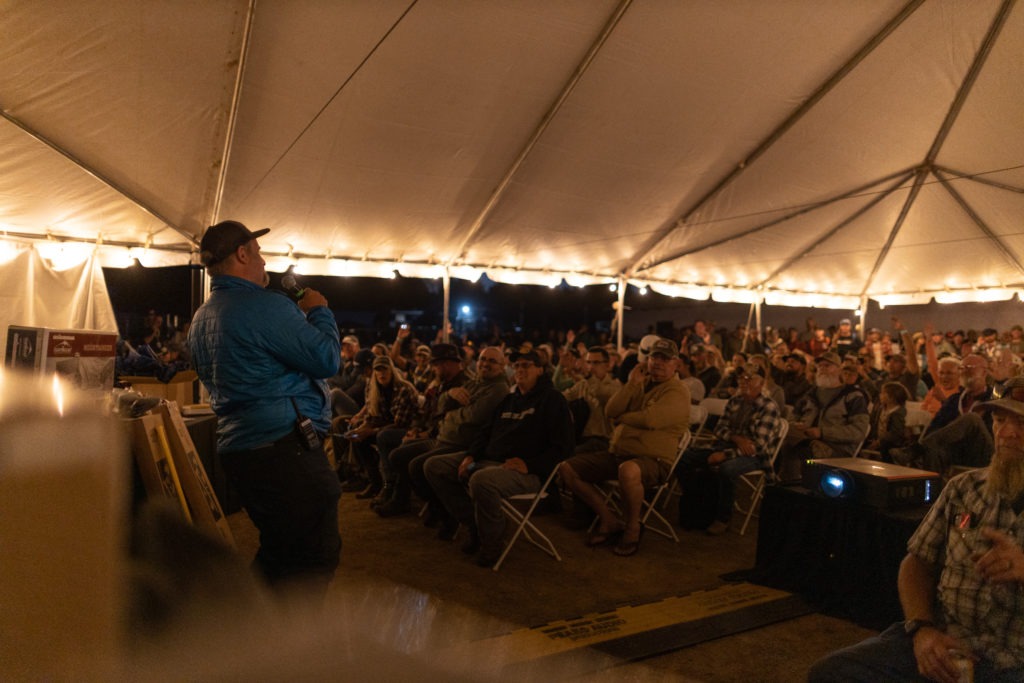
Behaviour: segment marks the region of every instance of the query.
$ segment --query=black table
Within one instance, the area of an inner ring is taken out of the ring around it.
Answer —
[[[881,512],[846,500],[829,499],[800,487],[769,486],[760,511],[756,564],[748,580],[796,593],[820,610],[879,630],[902,618],[897,591],[898,568],[906,552],[906,544],[927,511],[926,507]]]

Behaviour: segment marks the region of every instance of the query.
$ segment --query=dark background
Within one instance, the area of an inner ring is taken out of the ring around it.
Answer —
[[[609,331],[617,294],[604,284],[578,288],[563,283],[558,287],[495,284],[484,276],[477,283],[451,279],[450,315],[456,334],[484,342],[496,331],[525,338],[544,337],[585,325],[593,332]],[[364,345],[380,340],[392,342],[397,324],[407,322],[421,341],[431,342],[441,324],[443,301],[442,281],[397,277],[393,279],[326,276],[295,276],[299,285],[319,289],[327,298],[343,333],[356,333]],[[123,269],[104,269],[108,290],[122,335],[129,336],[150,309],[164,315],[166,325],[180,325],[190,320],[202,289],[202,268],[186,266],[148,269],[138,265]],[[672,298],[650,292],[642,296],[634,286],[627,287],[625,326],[626,340],[635,340],[652,331],[666,336],[700,318],[715,327],[731,329],[752,319],[750,305]],[[869,302],[867,326],[892,330],[891,318],[898,315],[910,330],[920,330],[929,321],[940,331],[979,329],[990,326],[1002,331],[1024,321],[1024,305],[1015,298],[1007,302],[895,306],[883,310],[874,302]],[[841,318],[856,318],[853,311],[763,306],[762,315],[763,326],[804,328],[807,317],[814,317],[820,326],[836,325]],[[281,274],[271,273],[271,288],[280,288]],[[468,316],[461,311],[463,305],[471,307]]]

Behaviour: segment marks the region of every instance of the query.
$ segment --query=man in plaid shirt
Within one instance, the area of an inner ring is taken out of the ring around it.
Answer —
[[[934,681],[1024,681],[1024,517],[1024,395],[1010,397],[978,404],[974,411],[992,411],[995,451],[990,467],[970,471],[950,480],[908,544],[908,554],[901,565],[898,586],[906,621],[894,625],[876,637],[837,652],[816,663],[809,673],[809,681],[919,681],[921,676]],[[973,679],[963,675],[973,670]]]
[[[780,432],[782,418],[777,404],[763,392],[765,380],[764,370],[757,364],[749,363],[737,369],[738,391],[728,402],[715,427],[716,441],[709,447],[692,447],[684,453],[680,462],[678,476],[683,480],[700,470],[712,469],[716,474],[719,489],[715,520],[706,530],[709,534],[719,535],[728,530],[734,504],[735,482],[742,474],[767,467],[770,454],[776,445]]]

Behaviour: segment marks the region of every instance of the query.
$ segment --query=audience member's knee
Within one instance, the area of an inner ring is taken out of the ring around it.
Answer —
[[[618,479],[621,484],[633,484],[641,481],[641,471],[637,462],[633,460],[627,460],[619,465],[618,470]]]

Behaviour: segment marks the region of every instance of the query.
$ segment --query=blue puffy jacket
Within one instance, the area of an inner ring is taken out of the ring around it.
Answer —
[[[337,373],[340,357],[339,334],[333,313],[326,307],[315,307],[305,314],[286,296],[237,277],[223,275],[212,277],[211,296],[195,313],[188,339],[194,365],[199,377],[211,395],[211,405],[218,418],[218,450],[225,452],[243,450],[280,439],[294,429],[296,414],[291,398],[304,416],[309,417],[322,433],[330,428],[330,400],[325,379]]]

